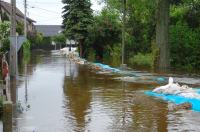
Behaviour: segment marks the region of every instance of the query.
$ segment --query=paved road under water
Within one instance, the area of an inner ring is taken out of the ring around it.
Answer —
[[[90,132],[146,132],[189,131],[200,131],[200,113],[192,111],[169,111],[169,104],[158,99],[144,95],[144,90],[149,90],[154,88],[157,84],[152,83],[130,82],[124,82],[117,80],[113,80],[117,75],[110,75],[98,74],[86,66],[78,65],[68,61],[63,57],[59,55],[58,51],[54,51],[50,52],[33,52],[30,63],[27,66],[27,82],[26,79],[24,64],[20,66],[19,79],[17,86],[15,112],[13,126],[14,132]]]

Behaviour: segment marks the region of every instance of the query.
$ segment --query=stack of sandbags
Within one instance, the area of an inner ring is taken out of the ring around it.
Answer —
[[[173,82],[173,78],[171,77],[170,76],[168,84],[163,86],[158,87],[153,90],[153,92],[161,94],[173,95],[177,95],[182,96],[188,98],[196,98],[200,99],[200,94],[199,94],[194,90],[186,85],[181,86],[177,83],[175,83]]]

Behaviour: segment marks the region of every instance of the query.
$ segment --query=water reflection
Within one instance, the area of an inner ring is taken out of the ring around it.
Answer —
[[[177,111],[179,112],[172,113],[172,112],[167,115],[168,123],[168,130],[173,131],[171,132],[176,132],[182,130],[190,132],[192,131],[197,132],[199,132],[200,130],[199,121],[200,123],[200,115],[199,113],[190,111],[191,112],[185,111]]]
[[[17,85],[18,79],[16,78],[10,78],[10,87],[11,99],[14,104],[16,103],[17,99]]]
[[[79,67],[78,75],[74,80],[70,77],[65,77],[64,90],[67,102],[65,107],[70,109],[70,116],[68,115],[67,117],[75,120],[74,129],[80,131],[92,130],[97,131],[151,131],[162,130],[163,132],[167,131],[167,127],[166,123],[167,119],[167,105],[160,103],[160,108],[153,100],[149,101],[149,98],[142,96],[142,92],[140,90],[139,92],[135,91],[130,83],[114,81],[112,80],[112,76],[96,75],[95,73],[91,73],[87,67]]]
[[[70,112],[70,116],[69,113],[66,113],[66,118],[70,118],[75,121],[73,125],[74,129],[72,130],[77,131],[83,131],[85,130],[85,126],[87,123],[86,118],[85,120],[89,107],[90,107],[91,97],[90,89],[88,85],[88,81],[86,76],[88,76],[84,69],[82,68],[79,69],[78,74],[75,75],[77,72],[77,69],[75,69],[76,65],[75,64],[71,64],[71,61],[70,64],[70,76],[65,76],[63,89],[65,96],[65,108],[68,108]]]
[[[198,125],[200,113],[191,111],[175,112],[170,112],[168,109],[168,103],[162,101],[151,97],[147,97],[143,92],[152,88],[159,84],[146,84],[134,82],[126,82],[114,80],[118,75],[109,75],[97,74],[88,67],[79,65],[69,61],[65,58],[59,55],[59,51],[54,51],[52,52],[48,52],[38,53],[32,56],[29,63],[25,66],[21,67],[20,72],[21,75],[19,80],[17,93],[13,98],[20,102],[22,107],[25,108],[30,105],[29,109],[25,110],[20,113],[18,112],[14,118],[14,128],[15,132],[41,132],[73,132],[75,131],[80,132],[84,131],[105,132],[130,132],[135,131],[141,132],[157,131],[161,132],[174,131],[189,131],[191,130],[196,131],[200,130]]]

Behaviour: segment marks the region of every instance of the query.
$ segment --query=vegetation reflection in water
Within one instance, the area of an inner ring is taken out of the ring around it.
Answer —
[[[157,125],[161,127],[160,130],[166,130],[166,126],[158,124],[166,124],[166,115],[167,113],[166,104],[159,104],[161,108],[157,108],[162,111],[157,111],[156,103],[151,101],[143,95],[141,91],[135,91],[134,86],[127,83],[115,81],[112,80],[112,76],[97,75],[96,73],[89,72],[89,69],[86,69],[86,67],[79,67],[79,70],[77,78],[65,77],[65,84],[64,90],[66,98],[68,98],[69,102],[66,108],[70,108],[71,115],[74,115],[77,124],[78,128],[82,131],[86,129],[91,130],[91,126],[95,131],[99,130],[104,131],[108,130],[113,131],[120,131],[127,130],[125,131],[142,130],[156,130]],[[157,118],[156,115],[163,117],[161,118]],[[92,126],[93,122],[98,123]],[[142,86],[142,84],[140,85],[136,84],[135,86]]]
[[[200,130],[198,123],[200,115],[199,113],[191,111],[185,111],[173,112],[168,110],[169,104],[144,95],[142,91],[151,89],[158,84],[144,84],[140,82],[129,83],[112,79],[119,75],[108,75],[98,74],[85,65],[77,65],[72,62],[67,61],[64,57],[59,56],[58,51],[55,51],[50,53],[37,53],[36,55],[31,57],[27,71],[29,76],[28,81],[27,94],[28,92],[28,104],[30,104],[30,108],[26,111],[17,114],[14,121],[14,127],[16,132],[19,130],[28,132],[32,130],[46,132],[52,132],[85,131],[105,132],[122,131],[157,131],[161,132],[182,130],[181,131]],[[25,97],[24,90],[25,83],[22,79],[18,85],[18,99],[23,105]],[[36,61],[39,55],[41,57],[40,61]],[[20,72],[24,72],[23,68]]]

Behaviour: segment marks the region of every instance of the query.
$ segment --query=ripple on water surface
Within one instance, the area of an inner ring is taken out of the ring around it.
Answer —
[[[168,103],[152,97],[149,97],[144,94],[144,90],[148,90],[153,88],[159,84],[151,83],[144,83],[136,81],[130,82],[124,82],[113,79],[120,75],[106,74],[97,74],[86,66],[77,65],[72,62],[70,62],[63,57],[59,55],[59,51],[50,52],[38,52],[32,56],[27,68],[28,75],[27,84],[24,80],[24,66],[20,66],[20,72],[21,78],[18,85],[17,100],[23,109],[21,112],[15,112],[14,127],[15,132],[40,132],[72,132],[76,131],[107,132],[153,132],[157,131],[161,132],[174,131],[200,131],[199,125],[200,119],[200,113],[192,111],[182,111],[174,112],[168,110]],[[152,76],[152,74],[145,73],[146,76]],[[140,73],[141,77],[144,74]],[[26,109],[27,105],[30,108]]]

